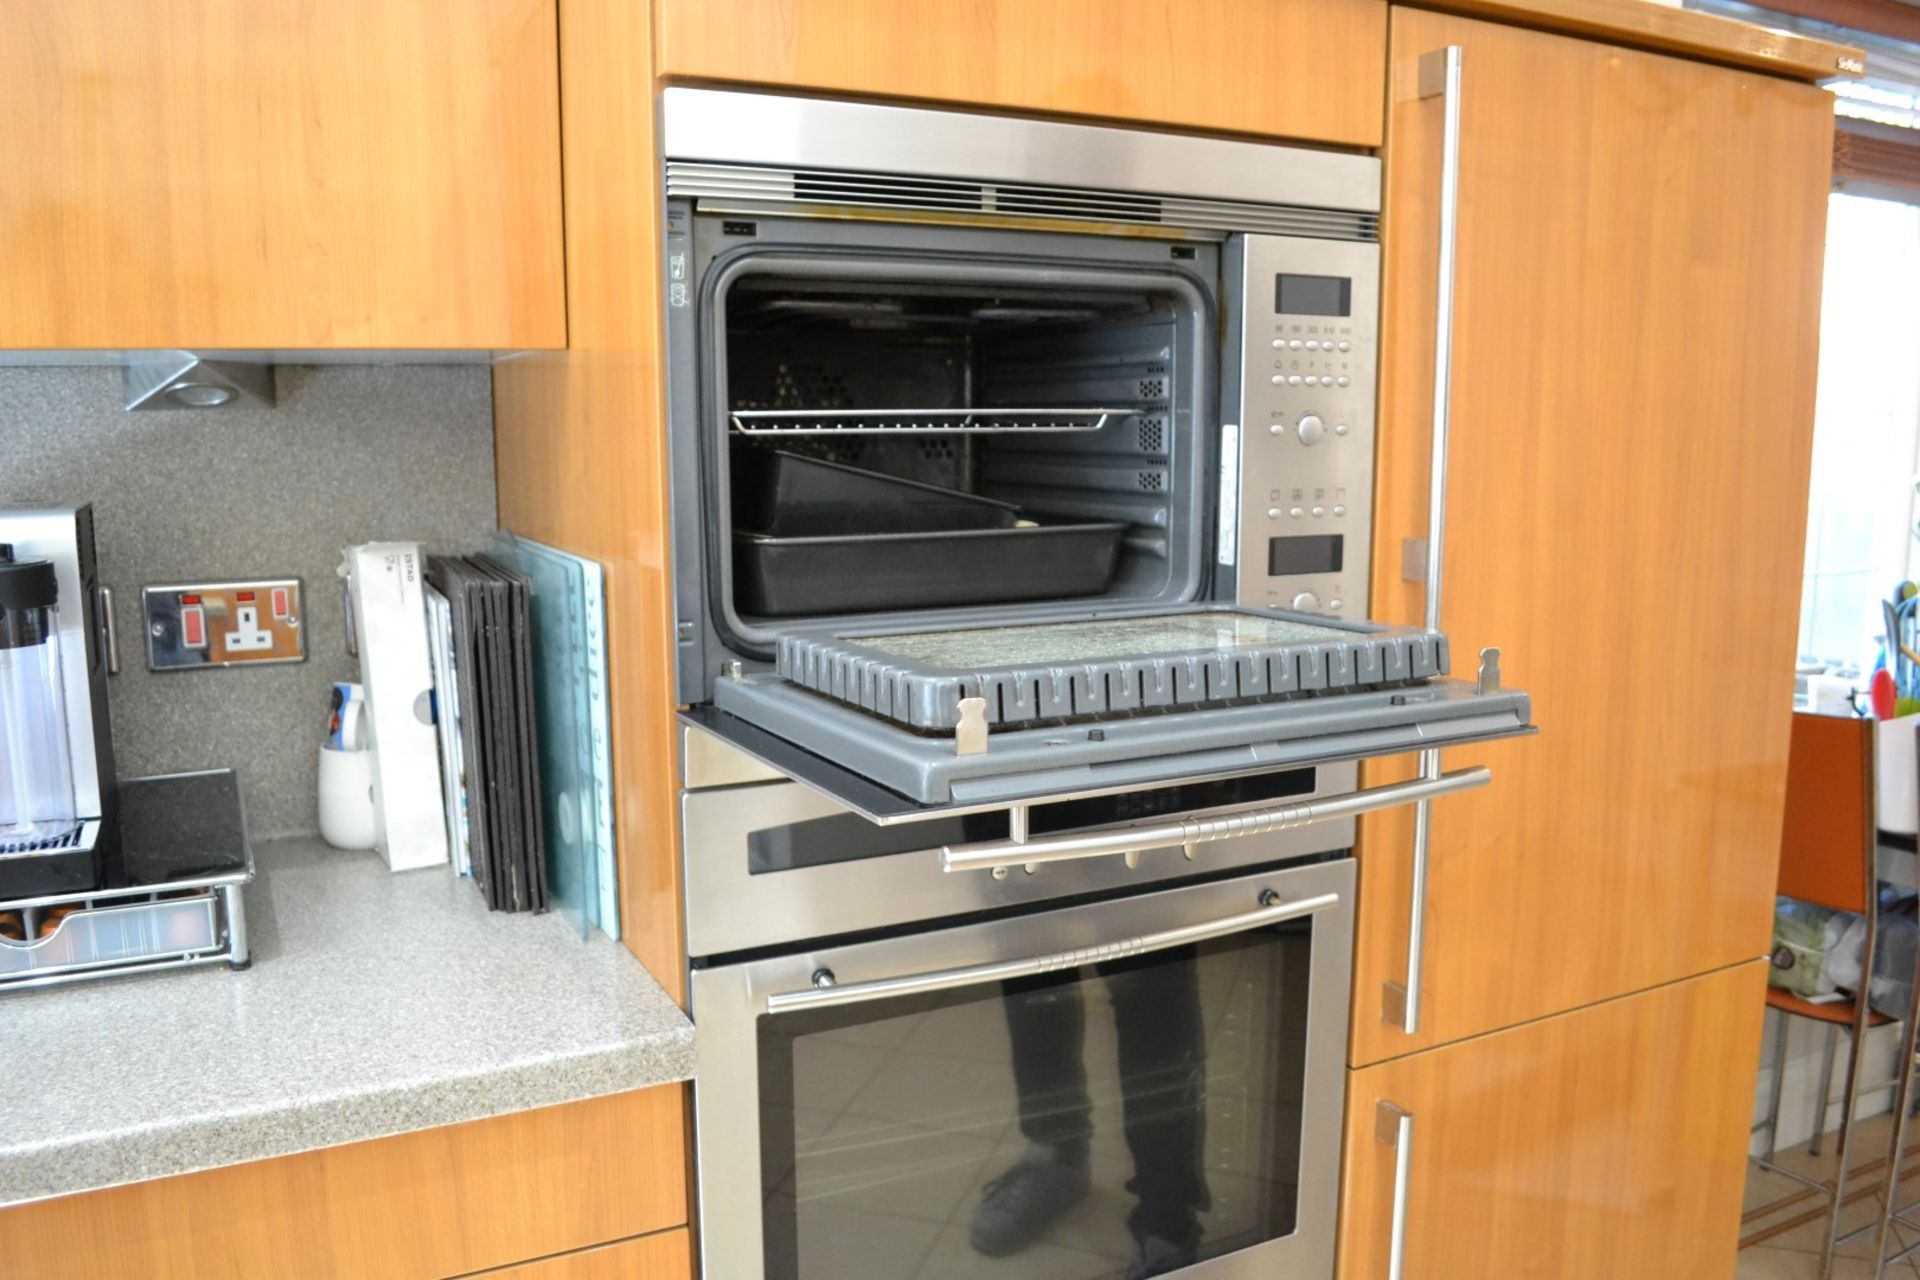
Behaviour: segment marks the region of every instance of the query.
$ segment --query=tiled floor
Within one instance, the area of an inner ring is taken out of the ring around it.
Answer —
[[[1800,1226],[1740,1251],[1736,1280],[1820,1280],[1820,1253],[1827,1224],[1822,1220]],[[1871,1280],[1874,1238],[1871,1234],[1838,1250],[1831,1280]],[[1798,1184],[1750,1165],[1745,1200],[1749,1211],[1796,1191]],[[1884,1157],[1891,1118],[1879,1117],[1859,1125],[1852,1162],[1855,1166]],[[1776,1163],[1811,1176],[1829,1176],[1833,1167],[1832,1134],[1820,1158],[1808,1157],[1804,1146],[1779,1152]],[[1841,1234],[1877,1221],[1881,1207],[1879,1197],[1870,1193],[1842,1209]],[[1920,1280],[1920,1254],[1888,1264],[1882,1273],[1884,1280]],[[1786,1212],[1746,1224],[1747,1235],[1760,1231],[1768,1221],[1788,1220],[1816,1207],[1818,1202],[1806,1201]],[[1889,1241],[1889,1253],[1920,1241],[1920,1233],[1895,1223],[1897,1245]],[[1902,1185],[1902,1203],[1911,1204],[1920,1199],[1920,1176],[1910,1175]],[[1856,1179],[1851,1184],[1857,1191],[1878,1185],[1875,1177]],[[1920,1222],[1920,1209],[1907,1215]]]

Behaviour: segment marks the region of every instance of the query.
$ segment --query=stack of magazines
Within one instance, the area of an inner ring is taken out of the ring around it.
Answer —
[[[474,879],[492,910],[543,912],[549,907],[532,652],[531,588],[527,577],[486,556],[428,557],[426,597],[449,839],[456,870]]]

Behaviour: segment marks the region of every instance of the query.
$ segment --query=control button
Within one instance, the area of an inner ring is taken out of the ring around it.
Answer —
[[[202,606],[188,606],[182,610],[182,641],[185,647],[193,649],[203,649],[207,647],[204,610]]]
[[[1300,385],[1302,381],[1301,376],[1297,375],[1288,375],[1288,385],[1295,386]]]
[[[1305,385],[1312,386],[1318,386],[1320,382],[1318,375],[1306,375],[1304,378]]]
[[[1290,509],[1288,514],[1292,518],[1299,518],[1303,516],[1304,512],[1302,508],[1295,506]]]
[[[1271,346],[1277,350],[1282,350],[1286,349],[1286,339],[1276,338],[1271,341]]]
[[[1272,385],[1279,386],[1285,384],[1285,375],[1277,374],[1273,374],[1270,379]]]
[[[1338,423],[1334,429],[1336,434],[1342,436],[1347,435],[1350,429],[1349,425],[1345,423]]]
[[[1311,592],[1300,592],[1293,597],[1291,605],[1295,610],[1306,611],[1318,610],[1319,602],[1317,596]]]
[[[1337,504],[1332,507],[1332,514],[1336,517],[1344,517],[1347,513],[1347,508],[1343,505]]]
[[[1320,350],[1320,343],[1316,340],[1309,339],[1305,343],[1306,350]]]
[[[1270,434],[1276,435],[1280,435],[1284,433],[1286,429],[1284,423],[1272,423],[1268,429]]]
[[[1335,597],[1328,602],[1330,610],[1336,612],[1342,609],[1344,603],[1341,598]]]
[[[1282,513],[1279,507],[1269,507],[1266,512],[1268,519],[1278,519]]]
[[[288,588],[273,588],[271,595],[271,605],[274,618],[284,620],[290,616],[290,605]]]
[[[1350,351],[1351,343],[1345,340],[1340,340],[1337,345],[1337,349],[1342,352]]]
[[[1311,511],[1312,515],[1317,518],[1325,515],[1325,508],[1316,504]]]
[[[1300,339],[1294,339],[1289,341],[1289,348],[1295,350],[1301,349],[1303,344]]]
[[[1307,414],[1300,419],[1296,427],[1296,433],[1301,442],[1306,445],[1315,445],[1324,437],[1325,429],[1322,419],[1312,414]]]
[[[1350,377],[1343,375],[1336,379],[1336,385],[1343,388],[1350,385]]]

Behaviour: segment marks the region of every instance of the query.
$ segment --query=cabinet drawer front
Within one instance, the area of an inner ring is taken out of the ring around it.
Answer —
[[[1446,768],[1487,763],[1497,784],[1433,810],[1420,1035],[1382,1019],[1382,987],[1407,973],[1411,822],[1390,814],[1364,820],[1352,1062],[1369,1063],[1720,968],[1767,950],[1784,794],[1811,439],[1832,116],[1831,96],[1809,85],[1433,13],[1395,9],[1387,166],[1383,351],[1372,618],[1421,619],[1424,587],[1401,580],[1401,541],[1426,533],[1441,102],[1417,97],[1419,55],[1454,44],[1462,48],[1460,171],[1443,626],[1460,655],[1501,644],[1506,679],[1532,694],[1537,739],[1446,752]],[[1364,772],[1371,783],[1398,776],[1382,766]]]
[[[1408,1277],[1501,1277],[1505,1280],[1610,1280],[1628,1275],[1724,1279],[1733,1275],[1754,1075],[1759,1054],[1767,962],[1759,961],[1459,1044],[1350,1072],[1338,1272],[1340,1280],[1386,1280],[1392,1246],[1397,1156],[1392,1127],[1379,1124],[1383,1103],[1411,1119],[1404,1193],[1404,1271]]]
[[[690,1231],[683,1228],[485,1273],[488,1280],[688,1280],[692,1273]]]
[[[375,1280],[455,1275],[678,1226],[686,1222],[684,1087],[676,1084],[0,1210],[0,1248],[10,1280],[80,1280],[91,1277],[138,1276],[156,1280],[213,1280],[261,1276],[298,1280],[351,1276]]]
[[[663,0],[658,6],[658,71],[663,76],[799,87],[853,96],[889,96],[1145,121],[1157,124],[1243,132],[1361,146],[1380,145],[1387,6],[1379,0],[989,0],[961,5],[937,0]]]

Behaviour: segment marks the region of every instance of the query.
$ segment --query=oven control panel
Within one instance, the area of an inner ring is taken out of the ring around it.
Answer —
[[[1238,421],[1223,431],[1223,508],[1218,559],[1235,574],[1237,601],[1359,618],[1366,616],[1370,562],[1378,338],[1379,247],[1373,244],[1248,235],[1240,255],[1240,376]]]

